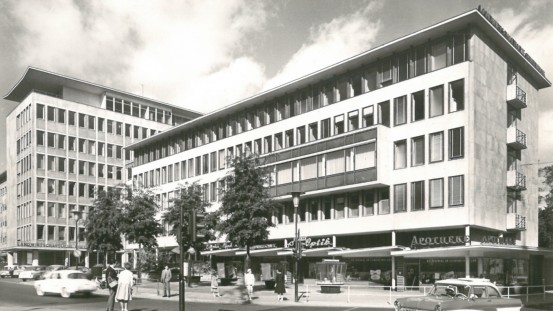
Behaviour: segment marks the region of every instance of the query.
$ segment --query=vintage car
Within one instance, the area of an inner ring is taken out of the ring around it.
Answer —
[[[436,281],[428,295],[424,296],[400,298],[393,303],[396,311],[430,310],[435,311],[460,310],[502,310],[517,311],[521,310],[522,304],[520,299],[507,298],[503,297],[497,287],[487,279],[465,278],[451,279]]]
[[[61,294],[62,297],[67,298],[74,294],[82,293],[88,296],[97,289],[96,282],[89,280],[85,274],[78,270],[59,270],[55,271],[51,271],[44,275],[44,279],[39,280],[34,283],[35,290],[38,296],[42,296],[46,293],[54,293]]]
[[[19,274],[21,271],[21,267],[17,265],[12,265],[14,266],[5,266],[0,272],[0,277],[3,278],[9,277],[13,278],[17,278]]]
[[[42,265],[37,265],[39,266],[22,266],[24,270],[19,273],[19,277],[22,281],[31,280],[38,280],[42,274],[46,271],[46,266]]]

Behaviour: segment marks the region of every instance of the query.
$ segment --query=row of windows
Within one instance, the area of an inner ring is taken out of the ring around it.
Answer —
[[[16,128],[18,131],[21,127],[23,125],[27,123],[31,120],[31,105],[29,105],[23,109],[16,117]]]
[[[95,198],[96,190],[101,191],[104,189],[104,186],[100,186],[95,184],[81,183],[63,180],[53,179],[47,179],[39,177],[37,180],[37,193],[45,193],[55,195],[62,195],[75,196],[89,198]]]
[[[46,146],[51,148],[55,148],[63,150],[76,151],[87,154],[92,155],[106,156],[110,158],[123,159],[123,146],[112,144],[81,138],[77,139],[76,137],[37,130],[37,146]],[[125,160],[132,160],[133,153],[129,150],[125,150]]]
[[[150,106],[147,105],[109,96],[106,96],[106,110],[113,111],[119,113],[157,122],[172,125],[178,125],[187,121],[186,119],[173,115],[171,111],[166,110]]]
[[[73,242],[75,239],[75,234],[76,228],[72,226],[67,226],[41,225],[37,225],[36,232],[37,236],[37,240],[60,241]],[[81,230],[79,233],[79,241],[84,241],[84,235]]]
[[[31,146],[32,140],[32,133],[33,132],[29,131],[28,132],[22,135],[16,142],[16,151],[17,155],[18,155],[23,152],[28,148]]]
[[[333,78],[272,100],[268,102],[261,103],[245,112],[227,116],[223,120],[217,121],[210,125],[197,128],[160,143],[158,148],[161,152],[154,152],[155,156],[141,159],[141,164],[156,160],[176,152],[180,152],[201,146],[222,139],[326,106],[383,87],[436,70],[465,61],[467,48],[465,32],[451,34],[445,37],[400,52],[371,64],[359,68]],[[138,150],[139,155],[150,153],[149,146]],[[451,112],[460,109],[451,104]],[[433,107],[432,114],[438,113],[438,107]],[[439,94],[437,89],[433,96],[437,98]],[[452,91],[456,96],[457,92]]]
[[[427,205],[429,209],[444,208],[444,178],[439,178],[437,179],[432,179],[428,181],[428,203],[425,193],[425,181],[410,182],[410,199],[409,201],[408,188],[408,184],[406,183],[394,185],[394,211],[395,213],[408,211],[408,205],[410,205],[410,211],[416,211],[425,210]],[[464,205],[464,176],[462,175],[448,177],[448,207],[454,207]]]
[[[82,128],[104,132],[121,136],[131,137],[135,139],[143,139],[156,134],[156,130],[111,120],[107,120],[103,118],[76,112],[50,106],[45,106],[41,104],[37,104],[37,110],[36,115],[37,119],[46,120],[63,124],[67,123],[69,125],[78,126]]]
[[[459,159],[464,156],[464,127],[460,127],[448,130],[448,156],[449,160]],[[444,131],[428,134],[428,162],[431,163],[440,162],[444,160],[444,147],[445,143],[444,138]],[[413,167],[423,165],[426,163],[425,146],[425,137],[423,134],[422,136],[414,137],[410,139],[411,160],[409,164]],[[408,167],[408,139],[394,141],[394,169],[400,169]]]
[[[24,196],[32,194],[32,185],[31,178],[27,178],[22,181],[17,183],[17,198],[19,198],[22,196]]]
[[[30,171],[32,168],[32,155],[30,154],[28,155],[27,155],[18,161],[16,165],[17,175]]]
[[[92,209],[92,207],[88,207],[84,205],[69,204],[52,202],[36,201],[36,216],[42,216],[73,219],[74,217],[72,211],[78,208],[82,212],[81,215],[82,219],[86,219],[88,214],[87,209]],[[30,217],[34,216],[30,207],[21,210],[21,217],[23,218]]]
[[[123,176],[122,177],[123,168],[118,166],[102,164],[102,163],[93,162],[64,158],[66,157],[46,156],[42,154],[37,154],[37,169],[47,169],[48,171],[63,172],[67,172],[71,174],[75,174],[87,176],[94,176],[117,180],[122,180]],[[47,158],[46,165],[45,164],[45,158]]]

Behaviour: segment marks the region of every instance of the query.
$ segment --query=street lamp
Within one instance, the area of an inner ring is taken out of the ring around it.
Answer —
[[[298,246],[299,240],[298,242],[299,237],[298,226],[298,209],[299,205],[300,197],[304,192],[291,192],[293,205],[294,206],[295,214],[294,225],[295,223],[294,243],[294,247],[299,250]],[[295,265],[294,271],[295,291],[295,302],[298,302],[298,263],[301,258],[301,254],[298,252],[296,252]]]
[[[81,256],[81,252],[78,248],[78,222],[81,217],[82,213],[81,209],[80,211],[77,207],[71,211],[75,219],[75,249],[73,253],[76,259],[76,269],[78,269],[78,263],[79,259],[77,259]]]

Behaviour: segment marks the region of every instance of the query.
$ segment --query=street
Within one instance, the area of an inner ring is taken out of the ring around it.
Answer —
[[[105,310],[107,298],[107,296],[95,294],[88,298],[81,296],[77,296],[66,299],[57,295],[37,296],[31,282],[24,283],[18,279],[0,279],[0,311],[20,311],[41,310],[45,311],[64,310]],[[391,310],[391,308],[375,308],[333,307],[308,306],[304,305],[294,306],[280,305],[275,301],[275,305],[256,305],[255,303],[233,304],[225,304],[193,302],[187,302],[185,306],[187,311],[259,311],[265,310],[278,311],[311,310],[336,311],[370,311]],[[134,298],[129,305],[129,311],[174,311],[178,310],[178,302],[162,300],[162,298],[156,299]],[[116,304],[116,310],[120,310],[119,304]]]

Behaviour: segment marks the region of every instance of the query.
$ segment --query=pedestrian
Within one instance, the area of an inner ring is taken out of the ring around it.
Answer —
[[[275,281],[275,293],[277,293],[278,301],[283,301],[283,295],[285,292],[285,279],[284,275],[280,270],[280,268],[278,268],[276,272]]]
[[[114,311],[115,295],[117,290],[118,278],[117,273],[114,269],[115,265],[115,262],[110,260],[108,264],[108,266],[105,272],[105,277],[109,293],[107,305],[107,311]]]
[[[253,289],[255,281],[255,277],[252,273],[251,269],[247,269],[247,272],[244,277],[244,281],[247,289],[248,299],[250,301],[251,301],[253,293]]]
[[[132,301],[132,287],[134,284],[133,274],[130,270],[132,265],[128,262],[125,262],[123,266],[124,266],[124,270],[119,273],[118,286],[117,288],[116,299],[121,305],[121,311],[128,311],[128,304],[131,299]]]
[[[212,292],[214,297],[220,297],[218,286],[218,276],[216,271],[213,271],[211,277],[211,292]]]
[[[170,283],[172,276],[172,274],[168,266],[165,266],[165,268],[162,272],[161,275],[161,281],[163,284],[164,288],[163,297],[170,297],[171,295]]]

